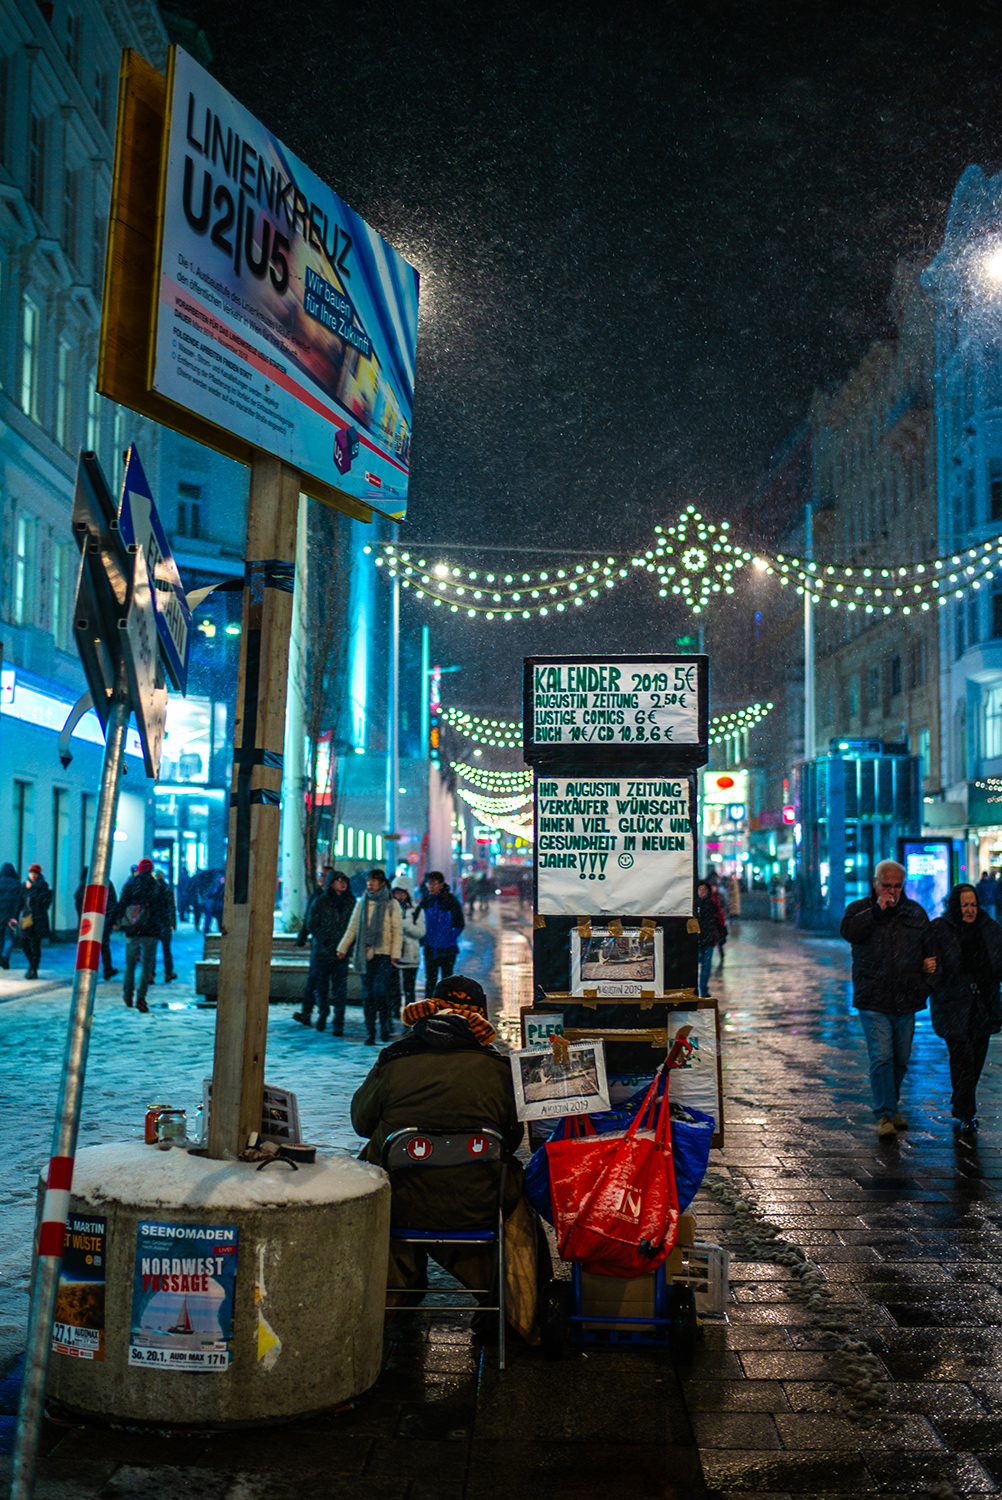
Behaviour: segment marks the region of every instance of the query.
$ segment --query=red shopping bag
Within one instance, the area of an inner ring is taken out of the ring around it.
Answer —
[[[639,1114],[626,1132],[547,1143],[554,1224],[562,1258],[582,1262],[589,1272],[628,1278],[649,1273],[666,1259],[675,1242],[679,1217],[670,1142],[667,1088],[660,1102],[656,1096],[660,1074],[654,1080]]]

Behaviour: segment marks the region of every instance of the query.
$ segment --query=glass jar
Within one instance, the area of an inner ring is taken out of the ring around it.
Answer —
[[[157,1138],[159,1142],[167,1142],[174,1145],[185,1145],[187,1133],[186,1118],[186,1111],[182,1109],[163,1109],[157,1119]]]

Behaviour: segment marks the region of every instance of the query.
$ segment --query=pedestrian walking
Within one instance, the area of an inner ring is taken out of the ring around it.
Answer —
[[[187,922],[191,904],[191,894],[192,878],[182,864],[175,887],[176,906],[178,922]]]
[[[462,905],[467,907],[469,920],[473,919],[478,886],[478,878],[473,872],[463,877],[460,888]]]
[[[118,927],[126,939],[126,958],[123,985],[123,1002],[131,1009],[135,996],[135,1009],[146,1014],[149,1009],[146,998],[163,929],[168,918],[167,895],[164,883],[154,879],[152,859],[144,858],[137,863],[136,872],[125,884],[118,902],[109,916],[110,927]],[[136,973],[137,963],[139,967],[138,992],[136,988]]]
[[[117,898],[113,882],[109,880],[105,922],[102,935],[101,954],[104,980],[109,981],[119,973],[118,969],[114,967],[110,947],[111,928],[108,916],[117,904]],[[79,922],[82,915],[84,899],[87,887],[88,867],[84,866],[81,873],[81,880],[74,894],[74,902]]]
[[[974,887],[979,908],[992,918],[996,916],[997,894],[997,887],[996,882],[991,872],[986,870]]]
[[[205,936],[209,935],[214,920],[218,931],[221,935],[224,905],[225,883],[225,873],[217,869],[206,872],[208,878],[203,885],[203,910],[204,920],[203,931]]]
[[[399,903],[393,899],[383,869],[372,868],[366,878],[366,890],[356,903],[347,928],[338,946],[338,955],[344,958],[354,943],[353,961],[355,970],[362,978],[364,1015],[367,1035],[364,1044],[374,1045],[377,1022],[383,1042],[391,1039],[390,1003],[392,992],[393,961],[400,958],[402,929]]]
[[[719,949],[719,971],[723,971],[724,963],[724,951],[728,934],[728,922],[730,911],[728,898],[723,884],[715,872],[708,876],[711,898],[716,904],[719,914],[719,924],[716,942]]]
[[[165,918],[160,937],[160,945],[163,951],[164,973],[164,982],[170,982],[177,978],[173,963],[171,942],[173,933],[177,924],[177,910],[174,890],[160,870],[154,870],[154,878],[163,888],[165,899]],[[155,949],[152,982],[155,982],[156,960],[156,951]]]
[[[403,1006],[414,1004],[417,973],[421,955],[421,944],[425,934],[425,913],[413,904],[410,894],[404,887],[394,886],[392,895],[400,905],[402,930],[401,955],[395,966],[397,977],[397,991],[394,1014],[399,1016]]]
[[[478,884],[478,895],[481,913],[486,913],[489,908],[489,903],[494,891],[494,882],[488,872],[483,872]]]
[[[952,887],[944,914],[930,923],[929,941],[935,966],[931,996],[931,1022],[934,1030],[947,1044],[952,1091],[952,1114],[960,1135],[972,1137],[978,1130],[976,1089],[987,1055],[991,1035],[1002,1031],[1002,998],[999,991],[1002,978],[1002,926],[979,905],[978,888],[964,883]]]
[[[702,879],[697,886],[695,916],[699,926],[698,949],[698,996],[709,997],[709,981],[715,949],[719,940],[721,921],[719,905],[713,898],[708,880]]]
[[[458,954],[458,942],[465,925],[462,909],[440,871],[430,871],[426,878],[428,892],[419,905],[424,915],[426,927],[424,943],[426,998],[431,998],[440,978],[450,977],[453,973]]]
[[[34,863],[29,866],[28,880],[23,883],[20,919],[20,934],[28,966],[25,978],[37,980],[42,941],[50,936],[49,910],[52,902],[52,892],[44,878],[41,864]]]
[[[13,948],[19,936],[21,911],[23,903],[23,890],[19,875],[12,864],[8,862],[0,866],[0,968],[8,970],[10,966],[10,959]]]
[[[347,874],[332,869],[325,875],[321,890],[312,897],[296,942],[301,948],[311,939],[310,966],[301,1009],[294,1013],[294,1019],[304,1025],[310,1026],[314,1002],[317,1007],[316,1030],[324,1031],[331,1005],[334,1011],[332,1029],[333,1036],[343,1036],[349,961],[338,954],[338,946],[347,931],[355,906]]]
[[[880,1135],[886,1137],[908,1128],[899,1106],[900,1091],[910,1057],[916,1012],[925,1008],[937,961],[927,954],[929,920],[922,906],[904,895],[904,868],[894,861],[883,861],[875,867],[871,895],[847,906],[839,932],[852,946],[853,1003],[860,1013],[868,1054],[873,1107]]]

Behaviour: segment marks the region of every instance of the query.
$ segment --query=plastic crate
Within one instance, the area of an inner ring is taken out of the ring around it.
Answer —
[[[693,1292],[698,1313],[721,1314],[725,1312],[729,1293],[729,1273],[730,1251],[716,1245],[697,1243],[680,1249],[682,1268],[672,1272],[672,1283],[689,1285]]]

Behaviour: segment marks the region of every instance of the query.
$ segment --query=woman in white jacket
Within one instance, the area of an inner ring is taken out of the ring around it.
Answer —
[[[398,987],[395,1009],[396,1016],[401,1015],[401,1006],[414,1003],[417,971],[420,963],[421,947],[425,933],[425,913],[413,904],[410,894],[404,886],[396,886],[391,893],[401,907],[401,955],[394,965],[398,975]],[[401,998],[400,989],[401,985],[403,993]]]

